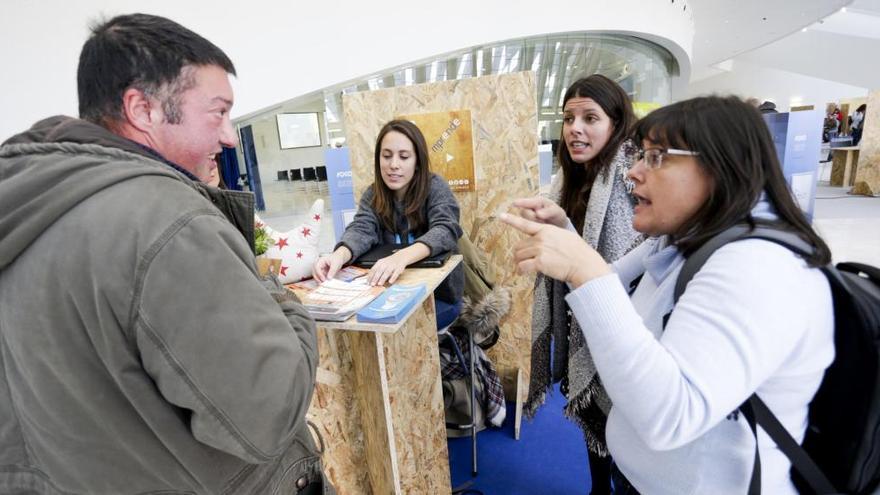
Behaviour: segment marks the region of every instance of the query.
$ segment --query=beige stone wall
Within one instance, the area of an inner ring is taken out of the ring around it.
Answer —
[[[862,138],[859,144],[860,149],[858,161],[858,167],[852,193],[876,196],[880,195],[880,90],[870,92],[868,98]]]
[[[511,311],[502,323],[501,337],[490,353],[505,383],[508,399],[512,400],[517,368],[523,370],[524,383],[528,383],[530,353],[533,277],[517,277],[511,264],[513,244],[521,237],[493,219],[497,209],[513,198],[532,196],[538,194],[537,116],[535,76],[530,72],[517,73],[427,84],[350,94],[343,97],[344,117],[351,154],[353,177],[356,200],[373,179],[373,154],[376,136],[382,125],[397,116],[465,109],[471,112],[477,191],[456,193],[462,211],[461,224],[474,243],[486,253],[496,268],[501,285],[511,289],[513,303]]]

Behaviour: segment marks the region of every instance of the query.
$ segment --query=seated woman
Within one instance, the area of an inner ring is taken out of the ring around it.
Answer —
[[[368,279],[372,285],[393,284],[407,266],[425,258],[446,251],[457,253],[457,242],[462,233],[459,223],[459,206],[446,181],[430,171],[428,151],[423,134],[413,123],[403,120],[392,120],[383,126],[377,138],[374,156],[374,173],[377,180],[363,192],[355,218],[346,228],[341,239],[332,254],[319,258],[313,268],[313,275],[320,282],[333,277],[340,268],[379,244],[403,243],[407,246],[380,260],[369,270]],[[438,328],[445,328],[454,321],[461,309],[464,281],[463,269],[459,264],[434,291]]]
[[[828,281],[818,268],[830,262],[830,252],[796,205],[784,179],[771,136],[758,111],[734,97],[704,97],[680,102],[654,111],[636,125],[635,138],[642,148],[628,175],[635,183],[634,229],[654,237],[610,266],[573,231],[507,214],[501,219],[528,235],[515,249],[514,259],[520,272],[538,272],[568,283],[573,291],[565,298],[583,332],[612,405],[606,428],[607,444],[615,462],[612,475],[622,493],[678,494],[747,493],[755,460],[755,437],[739,407],[755,392],[799,443],[804,439],[810,403],[835,352],[832,299]],[[736,224],[754,225],[768,221],[796,234],[814,249],[806,259],[768,240],[750,239],[726,244],[714,253],[687,286],[677,303],[673,302],[674,287],[685,258],[712,237]],[[758,440],[761,493],[796,494],[789,476],[790,461],[761,430]],[[626,288],[643,273],[631,300]],[[534,219],[534,212],[526,210],[523,215]]]

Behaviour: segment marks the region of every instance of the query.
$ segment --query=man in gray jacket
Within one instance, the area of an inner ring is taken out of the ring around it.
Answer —
[[[274,280],[260,280],[252,254],[253,204],[250,194],[218,190],[202,183],[216,167],[215,157],[223,147],[237,142],[228,114],[234,100],[227,74],[234,74],[233,64],[219,48],[190,30],[162,17],[137,14],[117,17],[95,27],[81,54],[77,78],[81,120],[60,116],[44,120],[0,146],[0,493],[85,494],[160,493],[322,493],[321,468],[305,418],[313,391],[318,358],[315,327],[303,307]]]

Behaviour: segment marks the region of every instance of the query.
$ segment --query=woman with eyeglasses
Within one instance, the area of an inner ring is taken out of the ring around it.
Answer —
[[[618,259],[642,241],[644,237],[632,228],[634,198],[627,192],[631,185],[625,175],[637,147],[627,138],[636,120],[629,97],[618,84],[602,75],[595,74],[578,80],[569,87],[563,98],[563,123],[557,157],[560,170],[552,184],[550,196],[523,200],[537,219],[561,227],[569,225],[587,243],[609,261]],[[604,390],[578,322],[568,313],[564,298],[569,291],[565,284],[550,277],[538,276],[536,281],[532,322],[532,344],[529,395],[525,407],[527,415],[534,415],[553,382],[561,381],[560,387],[567,400],[564,413],[584,431],[589,458],[593,495],[610,494],[610,463],[604,438],[605,424],[611,402]]]
[[[756,392],[799,443],[804,437],[810,403],[834,354],[832,300],[828,282],[818,267],[830,262],[830,252],[796,205],[784,179],[771,136],[758,111],[734,97],[703,97],[680,102],[655,111],[636,124],[635,137],[642,148],[627,175],[635,184],[634,228],[652,238],[611,266],[571,230],[506,214],[501,219],[527,235],[515,249],[514,259],[520,272],[538,272],[567,283],[573,290],[565,299],[580,324],[612,405],[605,435],[614,461],[615,493],[683,494],[747,493],[755,459],[755,437],[738,407]],[[736,224],[753,225],[771,221],[795,233],[815,249],[806,259],[770,241],[752,239],[728,243],[716,251],[691,280],[673,309],[673,289],[685,258],[715,235]],[[785,456],[761,430],[758,439],[762,493],[795,494]],[[631,299],[626,289],[641,274]]]

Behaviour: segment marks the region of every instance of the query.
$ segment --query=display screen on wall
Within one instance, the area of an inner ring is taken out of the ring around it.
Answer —
[[[318,117],[318,113],[282,113],[276,115],[278,131],[281,149],[286,149],[321,146],[321,141]]]

